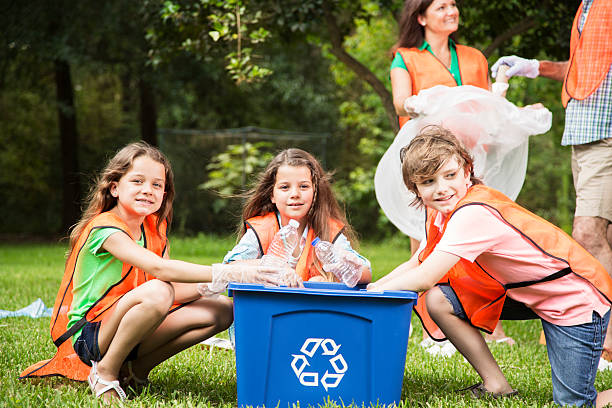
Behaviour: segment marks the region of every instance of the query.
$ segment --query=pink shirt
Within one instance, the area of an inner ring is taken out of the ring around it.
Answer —
[[[495,210],[481,205],[469,205],[456,211],[448,223],[445,233],[435,249],[449,253],[479,264],[496,279],[503,284],[542,279],[551,274],[568,267],[567,263],[546,255],[505,222]],[[538,316],[547,321],[562,326],[567,326],[591,323],[593,310],[602,317],[610,308],[604,297],[587,281],[573,273],[561,278],[525,287],[508,290],[507,295],[531,308]],[[444,223],[444,217],[440,213],[434,224],[441,230]]]

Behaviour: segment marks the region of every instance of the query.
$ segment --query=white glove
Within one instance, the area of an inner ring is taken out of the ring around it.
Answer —
[[[297,276],[294,270],[284,266],[257,265],[240,263],[234,263],[230,264],[212,264],[212,282],[198,284],[198,292],[203,296],[210,296],[218,294],[226,290],[229,282],[250,283],[261,284],[270,286],[278,286],[282,284],[287,284],[298,285],[298,280],[293,275]]]
[[[536,78],[539,74],[539,61],[535,59],[527,59],[516,56],[506,56],[499,58],[491,68],[492,77],[496,78],[498,69],[502,65],[506,65],[510,67],[505,73],[507,77],[522,76],[530,78]]]
[[[361,270],[362,264],[360,259],[354,253],[340,248],[336,248],[336,253],[339,259],[338,262],[322,265],[323,271],[332,273],[335,276],[337,280],[346,284],[354,282],[356,284],[360,279],[362,274]],[[350,272],[350,276],[346,275]]]
[[[424,112],[424,107],[422,103],[422,98],[418,98],[416,94],[405,99],[403,107],[409,117],[413,119],[417,117]]]

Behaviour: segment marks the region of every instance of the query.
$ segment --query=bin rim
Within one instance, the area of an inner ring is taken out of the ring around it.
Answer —
[[[260,284],[237,283],[229,282],[228,291],[229,296],[233,296],[233,291],[277,293],[294,294],[301,294],[319,296],[365,297],[372,298],[397,299],[412,301],[416,301],[418,297],[417,293],[413,291],[408,291],[386,290],[381,292],[367,291],[364,289],[354,289],[341,285],[344,289],[340,289],[318,288],[314,285],[308,285],[311,287],[295,288],[283,286],[267,286]]]

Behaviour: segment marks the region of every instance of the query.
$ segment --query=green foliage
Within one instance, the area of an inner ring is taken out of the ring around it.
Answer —
[[[395,41],[401,0],[286,0],[230,0],[146,0],[142,2],[111,1],[77,4],[61,1],[51,6],[43,2],[10,2],[2,16],[0,58],[0,139],[4,147],[0,152],[0,189],[11,192],[0,203],[0,210],[7,215],[2,233],[50,234],[59,228],[62,191],[59,137],[52,60],[59,57],[72,63],[77,125],[80,134],[79,161],[84,186],[118,147],[139,137],[139,81],[143,79],[153,84],[157,108],[157,124],[159,129],[227,129],[249,126],[331,134],[326,144],[303,143],[293,140],[273,140],[275,149],[296,145],[317,154],[335,174],[335,190],[345,204],[352,223],[364,237],[389,236],[397,231],[380,212],[373,190],[373,175],[378,161],[394,137],[379,96],[363,79],[333,56],[326,12],[333,17],[342,37],[342,46],[390,89],[388,78],[389,60],[388,50]],[[527,1],[487,2],[479,0],[459,3],[461,11],[460,41],[484,50],[492,44],[490,64],[500,55],[510,53],[548,59],[563,59],[567,54],[570,24],[579,2]],[[548,134],[532,137],[527,178],[518,202],[570,230],[574,202],[568,149],[559,146],[563,125],[563,111],[559,103],[559,85],[544,79],[512,79],[509,99],[519,105],[542,101],[554,112],[553,128]],[[196,136],[168,137],[161,132],[160,145],[175,167],[177,190],[174,228],[183,233],[202,231],[229,231],[236,217],[234,204],[225,205],[211,191],[197,188],[208,180],[206,165],[229,144],[241,143],[240,139],[198,140]],[[523,32],[511,30],[529,22]]]
[[[147,2],[154,15],[156,3],[159,8],[159,22],[151,18],[152,24],[148,29],[146,37],[151,46],[150,61],[156,66],[163,62],[170,63],[177,53],[185,53],[204,61],[210,58],[211,51],[218,51],[218,45],[223,44],[226,62],[225,68],[236,84],[256,82],[270,75],[272,71],[255,63],[256,58],[253,48],[247,45],[263,43],[270,36],[270,32],[260,24],[262,12],[252,7],[248,8],[243,0],[205,0],[194,2],[165,0],[161,5],[155,1]]]
[[[229,205],[227,198],[242,192],[247,184],[247,176],[255,174],[264,169],[274,155],[268,150],[274,146],[269,142],[263,142],[251,143],[247,142],[240,145],[229,145],[225,151],[216,155],[206,167],[208,171],[208,180],[199,186],[200,189],[210,189],[218,193],[222,198],[216,199],[213,205],[214,212],[218,213]],[[262,153],[264,149],[268,151]]]
[[[340,113],[340,126],[345,139],[344,150],[339,161],[337,191],[349,210],[350,222],[362,236],[373,238],[377,236],[384,236],[395,233],[395,229],[382,213],[375,198],[373,178],[378,162],[392,141],[394,136],[388,125],[379,97],[343,64],[326,54],[333,61],[331,71],[335,80],[339,87],[338,91],[341,96]],[[345,47],[350,54],[372,69],[377,77],[387,83],[390,62],[387,50],[391,47],[395,37],[395,23],[388,15],[374,10],[375,17],[357,20],[354,34],[345,38]]]

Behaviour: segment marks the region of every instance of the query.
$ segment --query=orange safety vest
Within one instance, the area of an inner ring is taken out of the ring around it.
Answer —
[[[612,63],[612,46],[610,42],[612,38],[612,0],[594,0],[588,12],[587,18],[581,33],[578,32],[578,23],[582,10],[582,3],[576,14],[571,31],[569,67],[566,74],[562,90],[562,103],[565,108],[570,98],[583,100],[596,91],[608,73]]]
[[[414,47],[412,48],[398,48],[397,52],[401,55],[410,76],[412,84],[412,95],[416,95],[422,90],[430,88],[437,85],[443,85],[451,87],[458,86],[451,73],[442,62],[427,50],[421,50]],[[488,77],[488,64],[486,59],[480,51],[471,47],[456,44],[456,48],[462,85],[471,85],[489,90]],[[411,118],[399,116],[400,128]]]
[[[113,308],[118,300],[126,293],[154,277],[143,271],[128,264],[123,264],[121,279],[106,292],[104,296],[92,305],[83,318],[68,329],[67,325],[73,297],[72,289],[73,285],[73,279],[78,258],[92,230],[100,228],[113,227],[121,230],[132,237],[126,224],[116,214],[109,212],[104,212],[93,219],[87,225],[79,237],[66,263],[64,275],[55,303],[50,326],[52,340],[58,349],[53,359],[41,361],[31,366],[22,372],[19,378],[52,376],[59,375],[79,381],[85,381],[91,368],[83,363],[76,354],[69,338],[88,322],[101,321],[112,314],[107,312]],[[157,216],[151,215],[146,217],[141,227],[145,247],[158,255],[162,257],[167,245],[166,232],[166,221],[160,227],[160,233],[157,232],[156,226]]]
[[[419,262],[424,261],[433,251],[443,235],[449,220],[458,209],[470,205],[482,205],[494,210],[501,216],[503,220],[544,254],[567,263],[568,267],[541,280],[524,282],[501,283],[491,274],[475,262],[460,259],[438,283],[449,284],[454,290],[472,325],[489,333],[493,332],[501,314],[508,290],[545,282],[573,273],[587,280],[612,304],[612,280],[602,265],[588,252],[561,229],[520,206],[498,191],[483,185],[475,185],[470,188],[465,196],[446,219],[441,232],[433,223],[438,212],[433,211],[429,214],[426,227],[427,245],[419,256]],[[446,337],[433,321],[427,312],[424,292],[419,300],[415,309],[425,328],[434,340],[442,340]]]
[[[274,236],[280,228],[278,218],[275,212],[271,212],[264,215],[250,218],[245,222],[246,227],[252,229],[255,233],[258,240],[260,252],[265,255]],[[298,261],[296,268],[297,273],[305,282],[313,277],[321,275],[314,264],[314,251],[311,244],[315,237],[313,228],[309,228],[307,236],[307,243]],[[334,243],[342,232],[344,226],[340,221],[329,219],[329,226],[333,239],[330,241]]]

